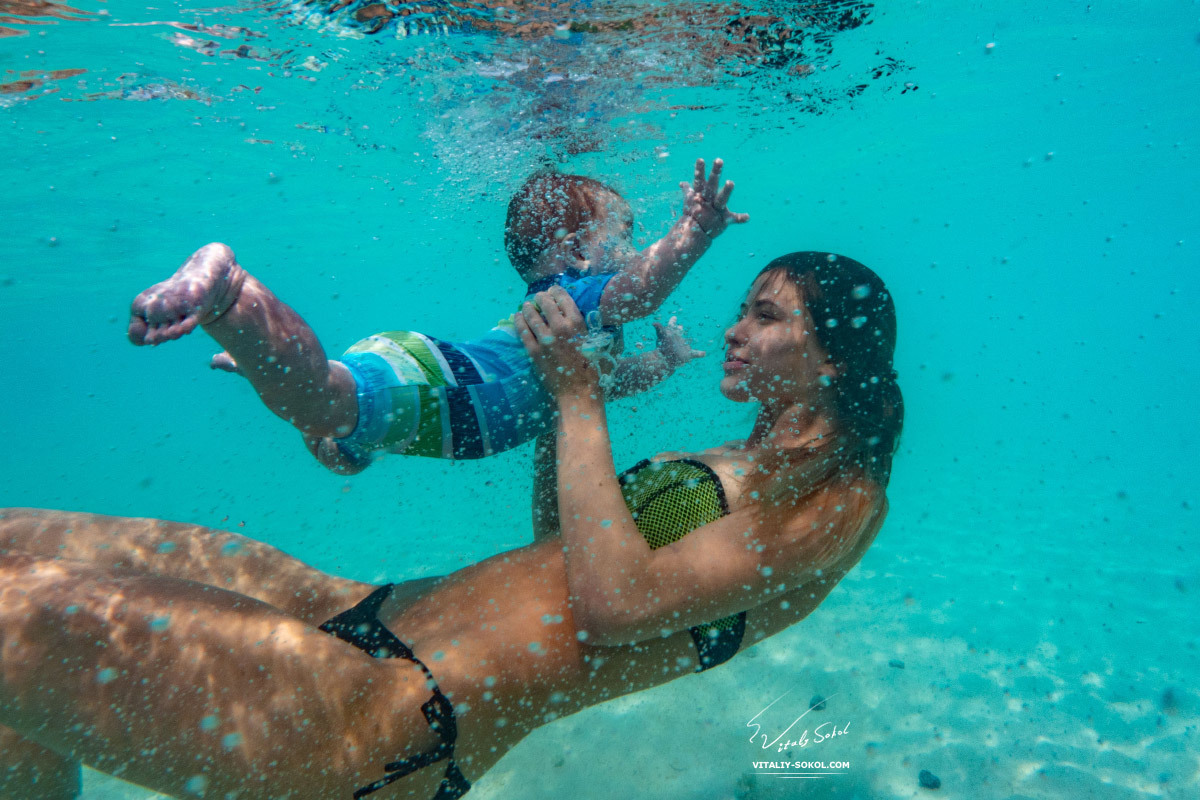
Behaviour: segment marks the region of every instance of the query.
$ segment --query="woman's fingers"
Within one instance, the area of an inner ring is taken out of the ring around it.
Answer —
[[[528,323],[525,318],[525,311],[522,307],[522,311],[515,316],[514,322],[517,333],[526,350],[531,354],[538,348],[538,341],[536,336],[530,328]]]
[[[562,320],[571,332],[577,330],[582,330],[586,328],[586,323],[574,300],[568,292],[560,286],[553,286],[548,292],[553,296],[556,308],[560,311]]]
[[[561,286],[553,286],[548,290],[537,295],[538,302],[543,310],[545,320],[550,332],[555,335],[568,337],[582,332],[586,329],[584,321],[573,299]]]
[[[526,301],[522,308],[522,317],[530,332],[538,344],[548,344],[552,342],[553,338],[543,314],[533,302]],[[539,295],[538,300],[542,303]]]

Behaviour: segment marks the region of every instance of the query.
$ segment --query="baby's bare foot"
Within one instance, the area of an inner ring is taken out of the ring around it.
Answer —
[[[225,371],[236,374],[242,374],[241,369],[233,358],[226,350],[213,356],[210,361],[210,369]]]
[[[128,334],[134,345],[154,345],[184,336],[200,325],[210,323],[222,315],[236,301],[247,273],[236,261],[231,248],[219,243],[212,243],[197,250],[173,276],[141,292],[132,303]]]

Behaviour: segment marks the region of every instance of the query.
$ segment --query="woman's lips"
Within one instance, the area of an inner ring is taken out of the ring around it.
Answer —
[[[728,372],[736,371],[744,369],[748,366],[748,363],[740,359],[728,355],[723,364],[723,368]]]

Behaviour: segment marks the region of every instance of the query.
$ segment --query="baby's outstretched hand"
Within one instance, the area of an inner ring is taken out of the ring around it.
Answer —
[[[672,370],[692,360],[704,357],[706,352],[694,349],[682,326],[678,324],[676,316],[672,316],[666,325],[659,323],[654,323],[657,336],[657,349]]]
[[[714,160],[711,173],[706,176],[705,162],[702,158],[696,161],[693,183],[681,182],[680,185],[684,193],[684,216],[690,217],[701,230],[710,238],[716,238],[730,223],[741,224],[749,221],[749,214],[728,211],[727,204],[734,188],[733,181],[725,181],[724,185],[719,184],[723,163],[722,159],[718,158]]]

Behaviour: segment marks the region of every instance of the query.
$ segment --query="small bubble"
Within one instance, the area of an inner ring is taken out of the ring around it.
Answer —
[[[219,725],[219,718],[215,715],[208,715],[201,719],[199,726],[202,731],[210,732],[216,729]]]
[[[237,746],[242,742],[242,736],[238,733],[231,733],[226,735],[222,739],[222,746],[226,749],[232,749]]]
[[[540,642],[533,641],[528,644],[528,650],[533,653],[537,653],[542,652],[543,648]]]
[[[613,523],[612,520],[606,519],[600,522],[601,527],[606,528],[611,527]]]
[[[867,321],[867,317],[862,315],[851,318],[851,326],[856,329],[861,328]]]
[[[852,291],[852,298],[859,300],[865,299],[871,295],[871,287],[865,284],[856,286]]]
[[[238,555],[242,550],[242,545],[238,542],[228,542],[221,549],[221,555],[228,556]]]
[[[163,616],[155,617],[150,620],[149,626],[152,631],[160,632],[170,627],[171,619],[169,615],[165,615]]]
[[[207,777],[202,775],[195,775],[188,779],[184,787],[186,792],[199,796],[203,796],[207,788],[209,781]]]
[[[835,328],[838,324],[838,320],[835,318],[830,318],[825,321],[826,328]]]
[[[100,670],[96,677],[97,683],[106,684],[116,679],[118,672],[113,668],[105,668]]]

